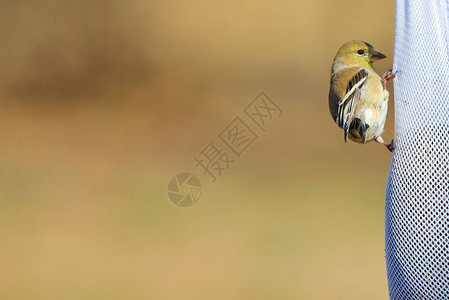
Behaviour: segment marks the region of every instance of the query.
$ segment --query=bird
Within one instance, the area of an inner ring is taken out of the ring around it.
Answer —
[[[381,78],[376,72],[374,68],[374,62],[386,58],[386,56],[380,52],[376,51],[372,45],[366,42],[358,40],[354,40],[346,43],[341,46],[334,58],[331,70],[329,97],[329,108],[333,119],[344,132],[344,140],[346,143],[348,138],[353,141],[361,144],[365,144],[373,140],[381,144],[385,145],[390,152],[394,151],[393,141],[389,144],[385,143],[381,136],[383,132],[388,108],[389,93],[386,88],[386,83],[397,75],[391,69],[384,74]]]

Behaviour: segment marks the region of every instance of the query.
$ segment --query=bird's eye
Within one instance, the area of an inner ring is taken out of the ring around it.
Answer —
[[[364,51],[363,50],[359,50],[356,52],[360,55],[363,55],[364,53]]]

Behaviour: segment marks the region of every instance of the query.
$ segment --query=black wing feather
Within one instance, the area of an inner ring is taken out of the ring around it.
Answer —
[[[362,69],[349,81],[344,98],[340,101],[337,113],[337,123],[340,127],[344,129],[344,138],[346,143],[347,137],[350,129],[350,125],[353,119],[353,115],[355,107],[360,98],[361,94],[360,89],[364,84],[368,75],[368,70]]]

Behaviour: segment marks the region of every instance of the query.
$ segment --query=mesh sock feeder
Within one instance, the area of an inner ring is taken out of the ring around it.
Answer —
[[[449,0],[396,0],[396,17],[394,67],[398,72],[394,81],[395,93],[395,150],[392,156],[386,190],[385,217],[385,233],[387,270],[390,299],[424,299],[428,300],[449,299]]]

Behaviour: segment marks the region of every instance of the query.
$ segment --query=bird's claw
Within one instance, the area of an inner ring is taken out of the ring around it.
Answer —
[[[393,69],[391,69],[389,70],[383,74],[382,79],[382,81],[383,89],[386,90],[386,83],[390,80],[394,79],[396,77],[397,71],[393,72]]]
[[[392,139],[390,143],[391,144],[384,144],[389,151],[392,152],[395,150],[394,145],[394,140]]]
[[[394,69],[392,69],[388,70],[388,71],[384,73],[382,78],[387,81],[388,81],[396,77],[397,71],[397,69],[394,73],[393,70]]]

